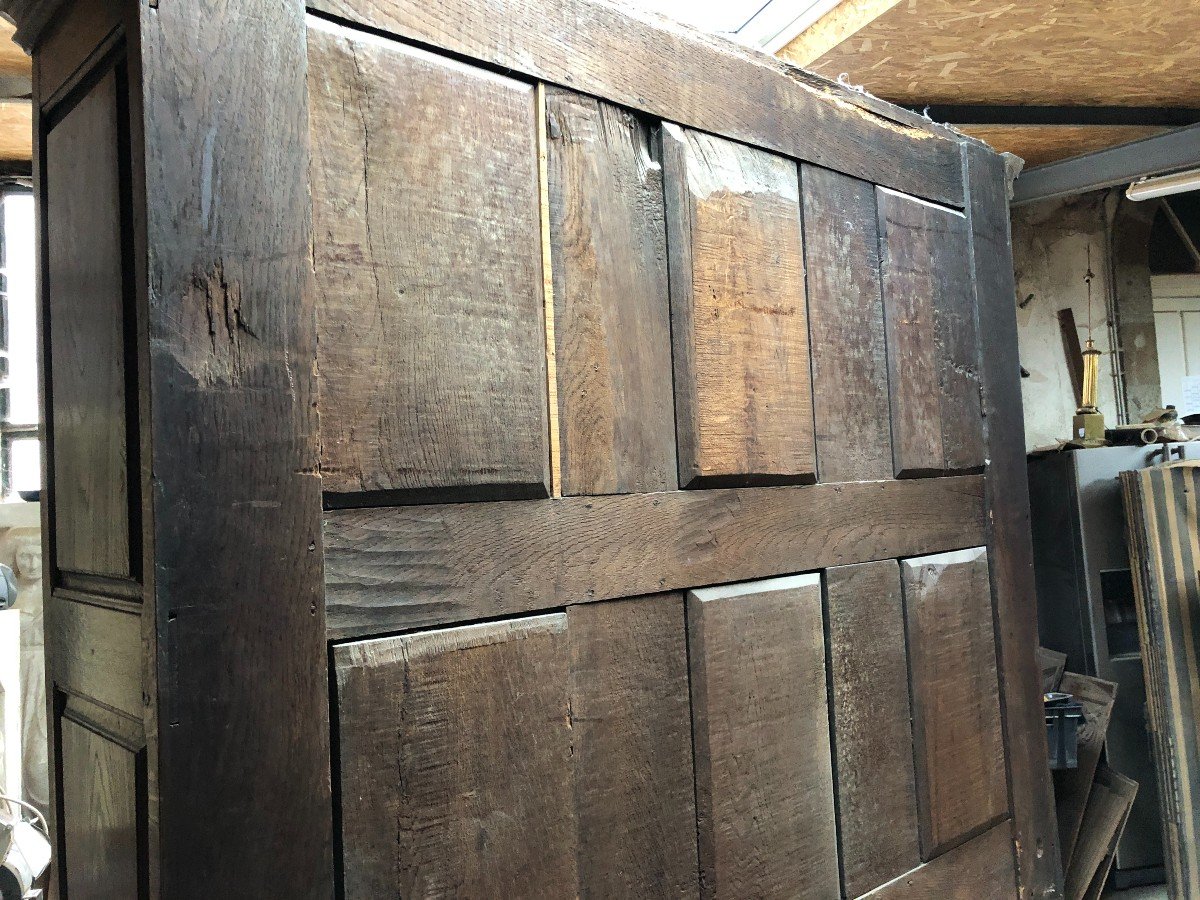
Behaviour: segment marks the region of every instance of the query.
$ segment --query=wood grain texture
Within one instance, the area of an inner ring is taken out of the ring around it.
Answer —
[[[1062,677],[1059,690],[1072,694],[1083,707],[1084,720],[1078,735],[1078,766],[1074,769],[1061,770],[1053,773],[1055,800],[1059,824],[1060,848],[1065,860],[1072,861],[1076,842],[1084,819],[1116,698],[1117,684],[1067,671]]]
[[[598,97],[672,121],[842,171],[873,182],[953,205],[962,203],[962,175],[956,142],[951,135],[900,111],[723,39],[633,9],[587,0],[447,0],[433,9],[418,0],[311,0],[310,8]]]
[[[115,71],[105,74],[47,135],[45,167],[46,216],[55,225],[48,229],[46,311],[51,323],[49,345],[53,375],[53,392],[50,414],[53,491],[54,565],[59,569],[123,578],[132,575],[130,532],[130,489],[137,490],[137,481],[130,482],[126,412],[125,277],[123,272],[118,83]]]
[[[1087,4],[1063,6],[1053,0],[1034,0],[1016,7],[1003,0],[976,0],[966,7],[956,0],[918,0],[896,3],[873,3],[878,13],[854,29],[853,38],[826,45],[820,56],[796,61],[832,78],[845,71],[874,94],[910,104],[969,102],[1001,106],[1040,105],[1078,107],[1119,103],[1135,107],[1197,107],[1200,103],[1200,12],[1187,0],[1126,0],[1102,6]],[[781,52],[791,59],[790,47]]]
[[[65,599],[52,594],[45,608],[46,644],[48,666],[53,682],[59,690],[88,697],[112,709],[138,719],[142,718],[144,689],[142,651],[142,623],[139,616],[133,613]]]
[[[290,0],[193,0],[187,3],[133,4],[139,45],[132,83],[139,85],[146,138],[132,141],[146,153],[134,207],[145,211],[149,398],[146,425],[149,542],[152,552],[154,632],[148,633],[148,667],[157,686],[152,795],[162,896],[189,898],[235,889],[246,896],[329,897],[333,892],[328,649],[325,641],[315,382],[316,336],[312,281],[304,6]]]
[[[863,895],[863,900],[1011,900],[1016,889],[1013,859],[1013,840],[1011,822],[1004,821],[969,841],[908,873]]]
[[[886,347],[880,279],[879,230],[874,187],[868,183],[806,164],[801,168],[809,322],[812,346],[812,375],[817,459],[820,477],[823,482],[888,479],[893,475]]]
[[[897,477],[982,470],[984,460],[979,361],[966,218],[955,212],[880,188],[877,198],[882,256],[882,281],[887,338],[894,463]]]
[[[927,860],[950,848],[979,829],[990,825],[1008,813],[1008,790],[998,690],[987,554],[982,548],[903,561],[902,566],[908,637],[922,857]]]
[[[696,776],[696,797],[702,898],[830,897],[839,895],[837,852],[819,575],[806,575],[692,591],[687,598]]]
[[[340,745],[343,865],[347,900],[385,896],[441,897],[568,896],[576,890],[574,811],[570,776],[571,744],[566,617],[562,613],[528,619],[470,626],[340,646],[334,649]]]
[[[684,600],[680,593],[572,606],[566,613],[571,654],[571,711],[576,812],[578,819],[578,897],[695,897],[698,889],[695,809]]]
[[[797,166],[792,160],[665,123],[661,130],[668,231],[680,485],[685,487],[801,483],[815,480],[812,397]]]
[[[135,799],[138,793],[135,754],[124,747],[70,719],[63,719],[60,726],[61,792],[66,846],[70,849],[65,858],[66,888],[72,897],[118,900],[143,896],[139,889],[142,883],[138,841],[138,817]]]
[[[678,486],[672,385],[671,338],[662,175],[649,126],[622,109],[581,95],[551,87],[546,94],[549,143],[548,176],[555,307],[555,344],[564,495],[601,494],[673,490]]]
[[[326,597],[330,637],[343,638],[550,608],[577,603],[777,575],[793,571],[926,553],[977,542],[982,534],[981,478],[970,476],[952,479],[662,493],[503,504],[462,504],[358,510],[333,510],[325,513]]]
[[[1077,842],[1065,854],[1070,861],[1065,876],[1065,895],[1068,900],[1083,900],[1092,883],[1096,878],[1106,858],[1112,850],[1127,819],[1138,790],[1138,783],[1102,765],[1094,770],[1095,778],[1082,819]]]
[[[833,725],[843,885],[845,896],[855,897],[920,865],[907,654],[904,636],[904,613],[899,566],[893,560],[829,568],[825,573],[826,615],[829,645],[831,716]]]
[[[309,31],[313,207],[323,488],[340,505],[478,498],[546,497],[549,490],[548,426],[534,87],[404,46],[316,21]]]
[[[1004,161],[976,146],[963,146],[964,164],[969,190],[968,215],[980,342],[980,373],[984,384],[983,401],[987,464],[988,542],[998,656],[1020,897],[1037,898],[1061,893],[1062,868],[1047,753],[1039,667],[1033,655],[1038,643],[1038,620],[1030,524],[1028,466],[1026,461],[1017,339],[1015,293]]]
[[[1200,767],[1200,735],[1196,724],[1200,707],[1200,618],[1195,614],[1200,605],[1200,468],[1193,462],[1120,473],[1141,643],[1145,667],[1147,711],[1159,789],[1167,881],[1172,900],[1183,900],[1200,895],[1200,802],[1196,789]]]

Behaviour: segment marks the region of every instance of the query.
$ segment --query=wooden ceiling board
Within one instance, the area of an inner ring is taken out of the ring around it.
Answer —
[[[1028,168],[1088,153],[1162,133],[1172,129],[1152,126],[1126,126],[1066,125],[1062,126],[989,124],[981,125],[964,124],[955,126],[965,133],[987,143],[999,152],[1011,152],[1022,158]]]
[[[7,162],[19,161],[24,162],[30,161],[32,157],[32,108],[29,100],[0,100],[0,161]]]
[[[866,23],[856,20],[840,32],[822,18],[808,31],[841,34],[841,43],[825,47],[807,32],[779,52],[780,56],[833,79],[846,72],[852,82],[881,97],[902,104],[951,103],[1168,106],[1200,106],[1200,5],[1192,0],[1031,0],[1019,3],[1008,0],[902,0]],[[827,16],[847,16],[866,5],[866,0],[845,0]]]

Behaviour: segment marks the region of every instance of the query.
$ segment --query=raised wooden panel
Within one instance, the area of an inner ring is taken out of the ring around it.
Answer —
[[[822,482],[886,479],[893,476],[886,347],[879,268],[879,231],[874,186],[827,169],[804,164],[801,181],[803,196],[809,323],[812,345],[812,370],[818,467]]]
[[[648,125],[622,109],[571,92],[547,88],[549,226],[551,244],[563,495],[674,490],[678,485],[672,384],[671,339],[661,164]]]
[[[982,477],[957,478],[622,495],[523,503],[469,504],[328,511],[324,518],[326,601],[330,637],[341,638],[534,611],[576,603],[766,577],[848,563],[930,553],[955,544],[982,542]]]
[[[684,486],[803,483],[815,480],[812,398],[797,165],[793,160],[666,123],[662,128],[664,179],[668,226],[680,484]]]
[[[898,564],[890,560],[831,568],[825,573],[830,675],[830,693],[837,778],[838,814],[844,893],[853,898],[916,867],[920,861],[903,601]]]
[[[395,43],[319,22],[309,29],[314,259],[317,286],[318,362],[323,483],[328,501],[337,504],[547,496],[549,462],[535,99],[532,86]]]
[[[1011,900],[1018,895],[1013,856],[1013,838],[1011,822],[1004,821],[982,834],[937,858],[863,895],[863,900]]]
[[[121,578],[134,574],[130,550],[130,488],[130,448],[127,431],[126,306],[124,294],[118,77],[111,70],[50,130],[45,140],[45,175],[47,246],[45,299],[52,379],[51,426],[52,482],[55,565],[58,569]]]
[[[703,898],[837,897],[839,884],[819,575],[805,575],[691,591],[688,606],[699,847]]]
[[[1005,753],[998,694],[996,655],[987,554],[983,547],[904,561],[902,565],[907,622],[922,857],[928,860],[1008,813]]]
[[[895,473],[898,477],[981,471],[984,457],[978,346],[966,219],[960,213],[881,188],[876,191],[882,250],[882,277],[891,396],[892,439]]]
[[[559,897],[576,895],[574,804],[570,774],[572,744],[565,614],[555,614],[528,619],[475,625],[340,646],[335,649],[344,885],[347,900],[386,896]]]
[[[65,855],[62,867],[66,874],[66,890],[72,898],[92,900],[127,900],[144,896],[139,859],[138,811],[139,779],[137,755],[129,749],[70,719],[62,718],[59,724],[60,801],[63,813]]]
[[[626,600],[572,606],[567,613],[571,658],[571,710],[576,809],[578,817],[579,897],[695,897],[698,890],[696,830],[684,601],[682,595],[670,594]]]
[[[56,593],[49,599],[45,613],[45,637],[52,678],[62,690],[89,697],[108,707],[140,719],[144,710],[143,698],[142,621],[140,616],[124,611],[66,599]]]

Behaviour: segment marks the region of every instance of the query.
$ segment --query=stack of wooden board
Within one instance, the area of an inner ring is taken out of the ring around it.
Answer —
[[[1113,863],[1117,845],[1124,830],[1138,787],[1136,782],[1112,770],[1100,760],[1116,694],[1117,685],[1100,679],[1062,671],[1060,655],[1040,648],[1038,657],[1043,669],[1044,685],[1047,691],[1061,690],[1072,695],[1083,705],[1085,721],[1078,738],[1078,768],[1054,771],[1055,798],[1065,876],[1065,894],[1068,900],[1089,900],[1100,896]]]
[[[1145,658],[1148,714],[1160,783],[1168,882],[1173,899],[1200,897],[1200,806],[1197,802],[1197,772],[1200,768],[1196,723],[1200,693],[1197,655],[1200,651],[1200,588],[1197,492],[1200,488],[1200,467],[1193,463],[1178,463],[1121,474],[1141,641]]]

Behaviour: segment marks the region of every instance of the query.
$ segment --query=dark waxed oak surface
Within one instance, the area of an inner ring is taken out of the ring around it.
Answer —
[[[904,615],[899,566],[893,560],[829,568],[825,574],[826,612],[829,641],[831,715],[834,737],[843,885],[847,896],[857,896],[916,867],[920,861]]]
[[[124,578],[132,574],[130,538],[130,481],[126,411],[125,317],[118,124],[118,85],[115,71],[108,71],[46,136],[46,178],[47,216],[57,224],[49,231],[46,293],[49,318],[54,322],[49,345],[55,381],[55,399],[51,406],[55,509],[55,564],[59,569]],[[81,158],[74,148],[83,144],[91,150]]]
[[[378,501],[548,496],[549,461],[534,87],[397,44],[321,24],[309,28],[313,203],[319,344],[317,362],[321,403],[322,483],[327,494],[364,493]]]
[[[634,20],[624,8],[576,0],[446,0],[433,7],[419,0],[308,0],[311,9],[494,64],[500,68],[601,97],[662,118],[835,169],[936,201],[960,206],[964,194],[959,148],[951,135],[916,116],[816,78],[765,54],[753,53],[729,41],[658,18]],[[803,128],[786,127],[788,121],[805,123]]]
[[[805,483],[815,480],[812,398],[797,165],[792,160],[668,124],[662,128],[664,180],[668,226],[680,486]]]
[[[339,647],[335,650],[342,771],[343,851],[347,900],[394,895],[421,897],[573,896],[576,882],[574,819],[570,774],[571,741],[566,616],[561,613],[517,621],[476,625]]]
[[[28,0],[0,0],[34,51],[37,144],[97,79],[76,67],[117,63],[128,83],[129,136],[119,158],[126,395],[130,574],[62,571],[47,585],[74,636],[53,646],[56,724],[83,724],[121,749],[112,808],[132,811],[139,894],[205,897],[234,881],[256,895],[763,896],[1007,897],[1047,895],[1058,859],[1037,688],[1011,279],[1002,161],[945,129],[718,39],[587,0],[332,0],[172,4],[63,0],[65,30],[42,27]],[[892,732],[912,687],[919,855],[909,827],[855,841],[852,832],[903,818],[904,756],[884,761],[873,822],[854,760],[879,754],[855,723],[851,685],[868,684]],[[880,623],[901,613],[894,582],[907,560],[987,545],[988,561],[967,601],[907,591],[910,652]],[[744,583],[803,571],[831,588],[789,614],[766,615]],[[964,707],[938,680],[997,649],[991,705],[966,666],[968,737],[946,714]],[[62,862],[86,860],[100,806],[72,801]],[[103,365],[58,397],[47,313],[47,409],[113,381]],[[689,613],[684,594],[725,584],[727,623]],[[900,422],[898,397],[937,400],[918,428]],[[94,162],[106,154],[72,140],[62,152]],[[962,791],[930,777],[939,753]],[[730,727],[771,707],[766,729]],[[809,735],[800,741],[758,739],[771,728]],[[153,602],[137,603],[141,569]],[[103,252],[80,244],[92,268]]]
[[[1040,672],[1034,654],[1037,643],[1037,602],[1032,569],[1032,548],[1015,305],[1006,301],[1015,295],[1004,161],[980,146],[964,145],[963,152],[970,198],[968,214],[980,340],[980,374],[984,384],[983,401],[987,464],[986,496],[989,563],[995,611],[997,649],[1003,693],[1005,733],[1017,875],[1022,889],[1034,895],[1060,889],[1061,862],[1055,812],[1047,799],[1052,795],[1051,774],[1046,763]]]
[[[877,198],[882,254],[882,279],[888,351],[894,462],[897,477],[977,471],[983,466],[983,433],[979,371],[979,352],[972,298],[967,220],[959,213],[879,188]]]
[[[68,816],[65,839],[72,852],[66,859],[66,880],[71,896],[107,900],[122,900],[139,896],[139,860],[135,755],[129,750],[75,721],[63,718],[61,725],[62,804]]]
[[[338,693],[342,804],[345,820],[343,859],[348,897],[375,897],[399,891],[403,896],[694,897],[698,889],[692,751],[683,596],[667,594],[571,607],[566,613],[454,628],[338,646],[334,653]]]
[[[571,702],[575,803],[578,820],[579,897],[695,897],[698,889],[695,812],[684,595],[674,593],[618,601],[576,605],[566,611],[571,658]]]
[[[1017,895],[1012,851],[1013,844],[1011,823],[1004,821],[979,836],[864,895],[862,900],[1009,900]]]
[[[883,479],[892,477],[892,441],[889,414],[888,374],[879,263],[879,232],[874,185],[827,169],[804,165],[801,180],[805,229],[805,250],[818,468],[822,482]]]
[[[340,638],[531,611],[580,602],[769,576],[842,564],[926,553],[945,547],[976,544],[983,530],[980,477],[767,488],[726,489],[492,504],[455,504],[385,509],[331,510],[324,513],[329,636]]]
[[[697,825],[703,898],[786,897],[822,898],[838,896],[837,845],[827,703],[824,636],[821,624],[821,583],[818,575],[804,575],[691,591],[687,597],[696,775]]]
[[[922,859],[930,860],[981,828],[992,824],[1009,812],[986,549],[978,548],[903,561],[902,565],[913,710],[913,723]]]
[[[647,124],[615,106],[563,90],[547,90],[549,228],[554,274],[555,350],[562,457],[562,492],[566,495],[662,491],[678,487],[671,365],[671,340],[662,177],[656,144]]]

